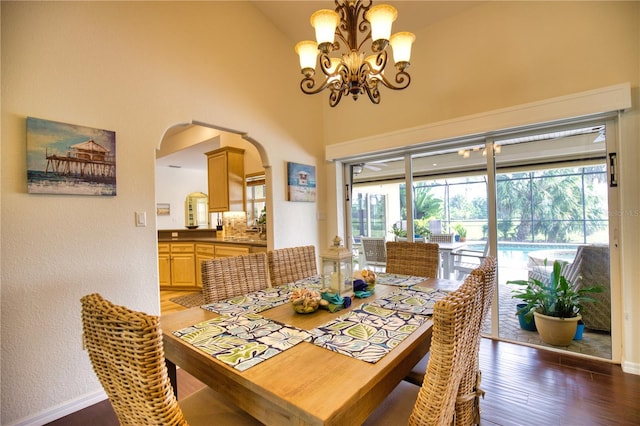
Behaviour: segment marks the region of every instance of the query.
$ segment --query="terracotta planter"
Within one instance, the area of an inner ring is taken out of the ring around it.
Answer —
[[[535,324],[539,334],[543,342],[556,346],[568,346],[572,341],[575,335],[578,321],[582,319],[580,315],[572,318],[562,318],[547,316],[534,311]]]

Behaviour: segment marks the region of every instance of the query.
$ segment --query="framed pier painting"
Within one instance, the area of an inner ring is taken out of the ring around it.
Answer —
[[[27,169],[28,193],[39,194],[58,194],[112,196],[116,196],[116,155],[115,132],[36,118],[27,117]]]
[[[310,202],[314,202],[316,199],[316,181],[315,166],[299,164],[298,163],[288,162],[287,165],[288,191],[289,201]]]

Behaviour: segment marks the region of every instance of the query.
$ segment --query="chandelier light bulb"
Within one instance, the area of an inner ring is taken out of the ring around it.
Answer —
[[[336,27],[337,27],[340,20],[339,14],[334,11],[326,9],[322,9],[313,13],[310,19],[311,25],[315,28],[316,40],[322,52],[326,52],[330,51],[330,46],[334,44]]]
[[[315,70],[316,60],[318,53],[317,43],[313,41],[302,41],[297,43],[295,47],[295,51],[299,56],[300,64],[303,74],[307,75],[308,69]]]
[[[378,55],[369,55],[365,60],[369,65],[372,70],[376,73],[380,73],[382,71],[381,66],[377,64],[377,59]]]
[[[411,56],[411,51],[412,45],[416,38],[414,34],[410,32],[398,32],[391,36],[389,42],[392,47],[394,60],[394,63],[399,64],[404,63],[409,64]]]
[[[340,76],[336,74],[337,70],[339,66],[342,62],[339,58],[332,57],[331,59],[330,57],[330,65],[327,71],[328,78],[328,82],[334,82],[339,80]]]
[[[396,8],[390,5],[383,4],[372,6],[366,14],[366,19],[371,23],[371,35],[374,45],[378,50],[383,50],[389,40],[391,33],[392,23],[397,19],[397,12]]]

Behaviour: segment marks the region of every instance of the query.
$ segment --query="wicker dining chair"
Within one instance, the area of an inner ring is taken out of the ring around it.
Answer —
[[[473,337],[473,344],[469,344],[467,357],[474,361],[468,363],[459,388],[456,404],[456,411],[455,424],[462,425],[479,424],[479,397],[483,395],[480,385],[481,373],[479,369],[479,350],[482,327],[490,309],[495,289],[497,285],[496,278],[496,270],[497,266],[495,258],[487,257],[479,267],[471,271],[471,275],[475,276],[481,284],[479,290],[481,294],[481,307],[476,326],[472,329]],[[423,383],[430,356],[429,352],[425,357],[413,367],[411,372],[403,379],[419,386]]]
[[[152,425],[242,425],[262,424],[212,389],[207,386],[178,402],[169,379],[165,361],[159,317],[131,310],[123,306],[115,305],[98,294],[90,294],[81,298],[84,348],[88,351],[92,366],[111,403],[121,425],[129,426]]]
[[[454,422],[456,403],[461,382],[472,360],[468,347],[474,343],[475,333],[483,309],[481,288],[483,284],[478,275],[470,275],[461,287],[435,303],[434,307],[431,352],[424,381],[420,387],[402,380],[391,394],[379,405],[364,423],[366,425],[379,425],[402,424],[406,421],[410,425],[450,425]]]
[[[315,247],[310,245],[271,250],[267,253],[270,277],[273,286],[278,286],[291,283],[311,276],[318,275]]]
[[[469,351],[468,357],[473,361],[467,364],[467,368],[464,374],[458,390],[458,395],[456,403],[456,409],[455,424],[462,426],[480,424],[480,397],[484,397],[484,392],[481,388],[481,372],[479,366],[479,353],[481,337],[481,331],[490,309],[493,298],[494,291],[497,286],[497,277],[496,273],[497,267],[496,259],[490,256],[485,258],[480,266],[471,272],[471,274],[478,277],[482,283],[481,291],[482,297],[482,307],[478,325],[473,331],[474,335],[472,344],[467,348]]]
[[[412,242],[386,242],[386,272],[391,273],[417,276],[422,277],[437,277],[439,266],[439,247],[437,243]]]
[[[244,255],[210,259],[202,261],[201,266],[202,274],[203,296],[205,304],[213,303],[222,300],[256,291],[265,289],[271,286],[270,281],[267,257],[267,253],[251,253]]]

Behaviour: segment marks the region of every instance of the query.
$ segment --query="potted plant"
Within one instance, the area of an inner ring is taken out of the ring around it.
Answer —
[[[390,231],[394,234],[395,238],[395,241],[399,241],[406,240],[407,234],[406,230],[402,230],[404,229],[396,223],[392,225],[392,230]]]
[[[414,227],[416,235],[422,237],[425,241],[429,240],[432,234],[429,228],[429,220],[426,218],[423,218],[414,220]]]
[[[466,241],[467,234],[467,230],[466,229],[463,225],[459,224],[454,225],[454,229],[458,235],[459,237],[459,241],[463,242]]]
[[[542,340],[546,343],[557,346],[569,346],[575,335],[578,321],[582,318],[580,313],[583,309],[583,303],[595,303],[597,299],[591,298],[589,294],[603,291],[603,286],[594,286],[577,289],[575,285],[569,282],[562,274],[562,266],[566,263],[555,260],[553,264],[553,269],[547,283],[531,277],[527,280],[517,280],[507,281],[508,284],[516,284],[524,287],[523,289],[514,293],[512,297],[521,299],[526,305],[518,310],[517,314],[523,314],[529,319],[533,316],[537,330]]]

